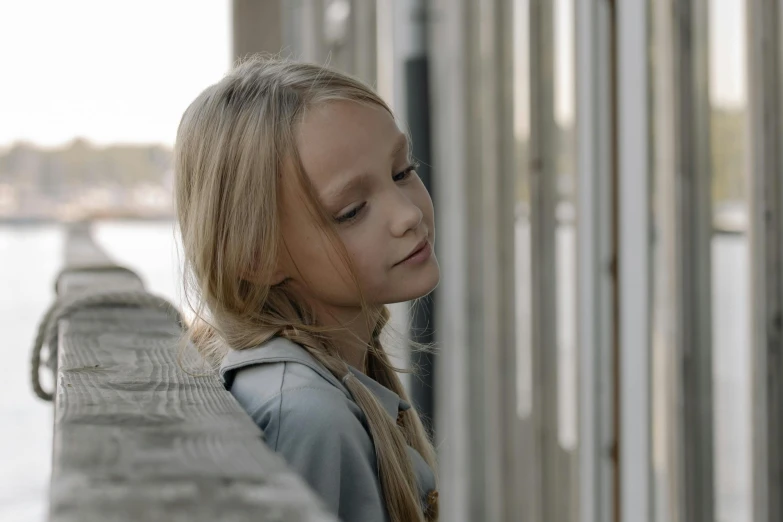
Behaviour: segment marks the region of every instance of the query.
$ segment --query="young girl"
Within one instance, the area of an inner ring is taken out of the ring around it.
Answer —
[[[276,60],[250,59],[236,68],[221,81],[205,90],[187,109],[179,126],[175,155],[177,211],[196,316],[188,336],[204,358],[216,367],[226,386],[264,432],[267,444],[287,460],[344,522],[412,522],[437,520],[434,450],[378,338],[390,315],[385,305],[420,298],[433,290],[439,281],[439,268],[432,247],[435,235],[432,200],[415,171],[406,137],[399,129],[389,108],[369,87],[342,73],[314,65]]]

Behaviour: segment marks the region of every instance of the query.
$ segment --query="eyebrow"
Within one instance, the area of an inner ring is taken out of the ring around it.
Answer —
[[[393,161],[399,153],[408,145],[408,138],[404,133],[399,134],[394,147],[392,151],[390,156]]]
[[[345,195],[355,190],[366,182],[371,175],[365,172],[353,177],[344,183],[333,188],[327,189],[322,196],[322,199],[328,204],[339,200]],[[396,140],[390,155],[392,161],[396,158],[398,154],[408,146],[408,140],[406,135],[401,133]]]

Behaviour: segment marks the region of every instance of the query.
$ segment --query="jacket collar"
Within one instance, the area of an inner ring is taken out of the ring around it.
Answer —
[[[400,411],[404,411],[410,409],[410,404],[400,398],[396,393],[382,385],[370,377],[361,372],[355,368],[349,365],[349,369],[356,379],[360,381],[364,386],[370,390],[390,416],[396,419]]]
[[[283,362],[293,362],[305,365],[312,369],[321,377],[342,391],[350,398],[352,397],[348,389],[340,381],[301,346],[289,340],[279,337],[275,337],[258,346],[241,350],[231,350],[224,356],[218,372],[222,382],[227,389],[231,387],[235,372],[243,367],[261,364]],[[400,410],[408,410],[411,406],[394,392],[350,365],[349,369],[355,378],[361,382],[377,399],[384,409],[392,418],[396,419]]]

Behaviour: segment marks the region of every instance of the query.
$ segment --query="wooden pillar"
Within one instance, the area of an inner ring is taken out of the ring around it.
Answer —
[[[249,55],[260,52],[276,54],[282,49],[282,17],[281,0],[232,0],[232,26],[233,30],[232,61],[238,60]]]
[[[754,522],[783,522],[783,424],[783,121],[783,37],[783,8],[778,0],[747,0],[749,130],[750,232],[752,366],[753,426],[753,462]]]
[[[531,252],[532,290],[532,351],[531,355],[533,395],[534,465],[537,486],[533,520],[548,522],[561,519],[565,502],[558,487],[560,449],[558,439],[559,428],[557,324],[556,280],[555,209],[557,199],[556,170],[557,138],[555,117],[554,54],[554,4],[549,0],[530,1],[530,129]]]
[[[655,218],[660,231],[657,249],[662,249],[656,267],[660,272],[656,312],[656,332],[662,341],[657,354],[663,362],[657,369],[662,379],[655,381],[654,397],[661,402],[667,428],[656,425],[658,455],[664,459],[667,477],[661,484],[667,500],[662,508],[671,521],[713,521],[714,517],[712,355],[711,283],[712,197],[710,154],[710,107],[708,88],[707,2],[703,0],[677,0],[673,2],[657,2],[655,13],[655,144]]]
[[[619,385],[620,517],[621,522],[651,522],[653,511],[651,494],[650,349],[651,330],[650,319],[650,282],[651,266],[649,148],[650,140],[649,117],[648,0],[624,0],[616,2],[617,66],[617,135],[619,210]]]
[[[435,370],[436,402],[436,432],[444,435],[437,440],[441,459],[441,519],[457,522],[479,520],[517,520],[519,513],[511,508],[521,491],[514,486],[515,381],[514,305],[513,226],[513,197],[516,174],[512,169],[511,75],[510,3],[503,0],[435,0],[432,4],[429,40],[432,93],[434,182],[442,277],[437,293],[436,330],[441,347]]]
[[[616,287],[615,252],[612,221],[616,219],[612,190],[612,158],[613,143],[611,55],[612,28],[611,23],[611,1],[601,0],[595,2],[576,2],[577,173],[578,179],[577,230],[578,303],[579,391],[580,522],[616,521],[614,485],[616,477],[616,461],[614,423],[615,413],[614,408],[615,392],[612,372],[614,360],[614,292]]]

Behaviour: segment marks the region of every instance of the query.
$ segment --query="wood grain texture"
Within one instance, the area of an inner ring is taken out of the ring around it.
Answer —
[[[83,309],[59,322],[59,348],[49,520],[53,522],[132,521],[318,521],[334,521],[302,479],[287,469],[285,463],[265,445],[260,430],[213,374],[195,376],[183,371],[178,362],[178,343],[181,331],[172,318],[163,311],[150,308],[107,306]],[[61,292],[121,289],[132,281],[133,273],[98,270],[97,286],[89,271],[80,270],[62,277],[57,285]],[[106,265],[108,258],[90,257],[98,250],[86,236],[80,247],[65,251],[78,252],[67,263]]]
[[[322,511],[317,500],[300,479],[286,469],[284,462],[262,443],[262,433],[213,375],[198,377],[186,374],[177,363],[178,328],[165,313],[147,309],[110,308],[82,310],[60,324],[58,385],[56,398],[54,452],[51,497],[51,521],[133,520],[312,521],[333,520]]]

